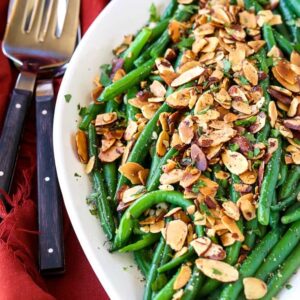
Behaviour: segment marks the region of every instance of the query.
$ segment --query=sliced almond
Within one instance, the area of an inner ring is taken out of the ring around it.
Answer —
[[[284,126],[288,128],[293,130],[300,131],[300,117],[296,117],[293,119],[287,119],[283,121]]]
[[[190,100],[192,97],[196,97],[195,91],[194,88],[186,88],[179,91],[173,93],[167,97],[166,101],[168,105],[174,108],[181,109],[188,107]]]
[[[141,185],[137,185],[133,187],[128,189],[123,193],[122,202],[127,203],[129,203],[137,199],[143,195],[146,191],[146,190],[145,186]]]
[[[194,184],[199,178],[201,173],[198,169],[194,168],[187,168],[183,173],[182,177],[179,184],[184,188],[188,187]]]
[[[212,243],[210,239],[206,237],[201,237],[194,240],[190,243],[192,247],[193,247],[196,252],[198,256],[201,256],[208,250]]]
[[[300,102],[300,98],[299,96],[295,96],[297,97],[294,97],[291,103],[287,114],[289,117],[293,117],[297,114],[298,108]]]
[[[208,107],[213,105],[214,99],[211,93],[205,93],[200,96],[195,105],[194,111],[196,115],[197,114],[198,114]]]
[[[268,112],[270,119],[270,123],[272,127],[274,127],[278,117],[278,114],[275,102],[274,101],[270,101],[268,108]]]
[[[290,60],[292,64],[296,65],[296,66],[300,67],[300,54],[296,51],[294,50],[291,54]]]
[[[235,203],[231,201],[227,201],[222,203],[222,207],[224,208],[224,213],[229,217],[236,221],[238,221],[240,218],[240,214],[239,209]]]
[[[267,294],[268,290],[266,283],[260,279],[253,277],[247,277],[243,279],[244,291],[245,296],[247,300],[254,300],[263,298],[266,294]]]
[[[162,218],[162,220],[160,220],[149,226],[149,231],[152,233],[157,233],[161,232],[162,228],[163,230],[165,226],[165,222]]]
[[[159,136],[156,145],[156,152],[160,157],[164,156],[166,152],[168,147],[169,147],[169,136],[167,132],[166,131],[162,131]]]
[[[245,78],[253,85],[256,86],[258,83],[258,74],[257,69],[253,66],[252,62],[251,64],[248,60],[245,60],[242,67]]]
[[[211,245],[205,253],[203,254],[205,258],[207,258],[215,260],[219,260],[220,261],[225,259],[226,257],[226,252],[223,248],[223,247],[217,244],[212,243]]]
[[[222,243],[224,247],[227,247],[233,245],[236,241],[236,239],[234,239],[232,234],[231,232],[227,232],[227,233],[222,234],[220,238]]]
[[[192,273],[191,269],[189,266],[185,265],[183,265],[180,270],[174,282],[173,287],[174,290],[178,290],[182,288],[187,284],[191,277]]]
[[[239,176],[243,183],[250,185],[251,185],[255,183],[257,179],[257,173],[254,171],[247,170],[247,171],[239,175]]]
[[[138,172],[138,177],[140,181],[143,185],[146,185],[146,183],[149,173],[149,169],[144,169],[139,171]]]
[[[124,134],[124,138],[126,141],[130,141],[133,137],[134,135],[138,130],[138,126],[137,122],[133,121],[134,120],[129,120],[128,123],[127,127]]]
[[[140,164],[133,162],[128,162],[123,165],[119,167],[119,172],[128,179],[129,179],[132,184],[140,184],[141,182],[140,177],[139,179],[138,173],[144,169]]]
[[[166,93],[166,89],[162,83],[156,80],[154,80],[152,84],[150,86],[150,90],[155,97],[164,97]]]
[[[208,166],[206,157],[204,153],[200,147],[196,144],[192,144],[191,149],[191,159],[192,159],[194,163],[195,161],[195,165],[199,171],[205,171],[206,170]]]
[[[180,122],[178,129],[178,131],[180,138],[183,143],[187,144],[191,143],[192,140],[194,136],[193,120],[192,120],[191,116],[189,116],[184,119],[184,120]]]
[[[94,156],[90,157],[90,158],[86,166],[85,170],[86,174],[90,174],[91,173],[93,169],[95,164],[96,158],[97,157]]]
[[[171,84],[172,87],[176,87],[180,86],[197,78],[204,73],[205,69],[199,66],[197,66],[183,73],[176,78]]]
[[[199,38],[196,37],[196,39],[192,46],[192,51],[196,54],[197,54],[203,49],[206,44],[207,46],[208,41],[205,39],[201,37]]]
[[[182,210],[182,208],[180,207],[176,207],[172,209],[168,212],[168,213],[164,215],[164,219],[165,218],[172,216],[176,213]]]
[[[251,106],[247,103],[244,102],[240,100],[235,100],[233,101],[232,102],[232,108],[233,108],[237,111],[242,113],[248,115],[252,114],[252,110]]]
[[[217,146],[224,143],[228,141],[235,136],[237,132],[234,129],[230,128],[226,128],[221,130],[216,130],[209,134],[202,134],[198,141],[200,146],[203,147],[212,147]]]
[[[149,120],[152,119],[152,118],[158,109],[159,109],[160,105],[161,104],[155,103],[149,103],[145,105],[144,105],[141,110],[144,117]]]
[[[88,163],[89,158],[88,155],[88,144],[86,135],[83,131],[79,130],[78,130],[75,137],[77,149],[77,153],[80,161],[85,164]]]
[[[247,160],[241,153],[229,150],[225,150],[222,154],[222,160],[228,170],[232,173],[236,175],[239,175],[247,171],[248,167],[248,162]]]
[[[222,222],[226,227],[233,235],[233,237],[237,240],[241,242],[245,241],[243,240],[245,239],[243,234],[237,225],[236,222],[227,216],[223,216],[221,219]]]
[[[166,238],[166,242],[173,250],[177,251],[181,250],[185,242],[187,235],[188,229],[187,231],[187,226],[183,221],[179,220],[173,220],[168,223],[166,227],[166,231],[165,234]]]
[[[110,150],[104,151],[106,152],[100,151],[99,155],[99,159],[103,162],[112,162],[116,160],[121,157],[124,152],[125,148],[123,144],[121,142],[117,141],[113,146],[108,149]]]
[[[118,117],[116,112],[112,112],[110,113],[106,113],[97,115],[95,122],[95,126],[102,126],[110,124],[116,121]]]
[[[248,194],[241,196],[237,202],[237,204],[240,209],[242,213],[244,218],[248,221],[249,221],[255,218],[256,216],[256,210],[255,206],[252,202],[253,196],[253,194]]]
[[[164,185],[169,184],[173,184],[177,183],[182,179],[183,173],[184,171],[180,169],[175,169],[167,173],[162,174],[160,178],[160,183]]]
[[[209,37],[205,39],[207,40],[205,41],[209,42],[205,46],[201,51],[201,52],[206,53],[210,53],[215,51],[219,43],[219,39],[216,37]]]
[[[211,260],[213,259],[198,258],[195,262],[198,269],[204,273],[204,274],[210,278],[218,280],[218,281],[227,283],[228,282],[233,282],[238,280],[239,278],[239,274],[237,270],[235,268],[228,264],[221,261]]]

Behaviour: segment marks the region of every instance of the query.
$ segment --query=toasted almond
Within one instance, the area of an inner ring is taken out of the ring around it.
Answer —
[[[208,250],[202,255],[206,258],[217,260],[224,260],[226,257],[226,251],[220,245],[212,243],[210,247],[209,246]]]
[[[137,122],[133,121],[134,120],[129,120],[128,123],[127,127],[124,134],[124,138],[126,141],[130,141],[133,137],[134,135],[138,130],[138,126]]]
[[[194,249],[198,256],[201,256],[208,250],[212,243],[210,239],[206,237],[201,237],[194,240],[190,243],[191,245]]]
[[[248,167],[248,162],[247,160],[241,153],[229,150],[225,150],[222,154],[222,160],[228,170],[232,173],[236,175],[239,175],[247,171]]]
[[[171,147],[181,146],[184,145],[184,144],[180,138],[179,134],[178,133],[174,133],[172,137],[171,143]]]
[[[254,29],[255,29],[257,25],[256,16],[255,14],[247,11],[242,11],[244,12],[239,13],[240,23],[247,28]]]
[[[274,76],[278,81],[281,84],[287,89],[293,92],[299,93],[300,91],[300,86],[296,81],[296,78],[295,80],[293,79],[295,75],[293,71],[291,69],[287,69],[287,71],[279,70],[280,69],[276,66],[272,68],[272,72]],[[288,81],[295,81],[295,83],[292,84]],[[285,76],[286,74],[286,78]]]
[[[187,168],[183,173],[182,177],[179,184],[184,188],[188,187],[194,184],[199,178],[201,173],[198,169],[194,168]]]
[[[88,163],[89,158],[88,155],[88,144],[86,135],[83,131],[79,130],[78,130],[75,137],[77,149],[77,153],[80,161],[81,162],[85,164]]]
[[[178,290],[185,286],[191,278],[192,272],[190,267],[186,265],[183,265],[180,270],[174,282],[173,287],[174,290]]]
[[[112,81],[115,82],[119,80],[125,76],[126,74],[125,70],[121,69],[118,69],[113,76],[113,77]]]
[[[199,66],[197,66],[183,73],[176,78],[171,84],[172,87],[176,87],[180,86],[197,78],[204,73],[205,69]]]
[[[272,127],[274,127],[278,117],[278,114],[275,102],[274,101],[270,101],[268,108],[268,112],[270,119],[270,123]]]
[[[242,69],[242,63],[244,60],[246,56],[246,54],[245,50],[237,49],[235,49],[229,53],[229,60],[232,66],[232,69],[234,72],[239,71]]]
[[[208,41],[204,38],[201,37],[199,38],[196,37],[195,41],[192,46],[192,51],[196,54],[197,54],[203,49],[206,44],[207,46]]]
[[[238,221],[240,218],[240,214],[239,209],[235,203],[231,201],[227,201],[222,203],[222,207],[224,208],[224,213],[229,217],[236,221]]]
[[[299,96],[295,96],[297,97],[294,97],[291,103],[287,114],[289,117],[293,117],[297,114],[298,108],[300,102],[300,98]]]
[[[154,80],[152,84],[150,86],[150,90],[155,97],[164,97],[166,93],[166,90],[163,84],[160,82],[156,80]]]
[[[293,162],[298,165],[300,164],[300,152],[294,152],[291,154]]]
[[[162,228],[163,230],[165,226],[165,222],[162,218],[162,220],[160,220],[156,222],[155,223],[150,225],[149,230],[152,233],[157,233],[161,232]]]
[[[173,250],[177,251],[181,250],[185,242],[185,240],[187,236],[187,226],[183,221],[179,220],[173,220],[168,223],[166,227],[166,233],[165,231],[166,237],[166,242]]]
[[[128,179],[129,179],[132,184],[140,184],[141,182],[140,177],[139,179],[138,173],[144,169],[140,164],[133,162],[128,162],[123,165],[119,167],[119,172]]]
[[[249,82],[253,85],[256,86],[258,83],[258,74],[257,70],[252,63],[251,63],[247,60],[245,60],[242,67],[244,75]]]
[[[144,117],[149,120],[152,118],[160,106],[158,103],[149,103],[145,105],[144,105],[141,110]]]
[[[198,141],[200,146],[203,147],[212,147],[217,146],[224,143],[228,141],[235,136],[237,132],[234,129],[230,128],[226,128],[221,130],[216,130],[209,134],[202,134]]]
[[[146,190],[145,186],[141,185],[137,185],[133,187],[128,189],[123,193],[122,202],[127,203],[129,203],[137,199],[143,195],[146,191]]]
[[[180,169],[175,169],[167,173],[162,174],[160,178],[160,183],[165,185],[166,184],[171,184],[178,183],[182,178],[184,171]]]
[[[190,4],[194,1],[192,0],[178,0],[176,1],[180,4]]]
[[[116,139],[109,139],[103,138],[101,141],[101,151],[105,152],[106,151],[110,149],[114,144],[116,141]]]
[[[106,152],[100,151],[99,155],[99,159],[103,162],[112,162],[116,160],[121,157],[124,152],[125,148],[123,144],[121,142],[117,141],[115,144],[106,151],[104,151]]]
[[[284,126],[288,128],[293,130],[300,131],[300,117],[296,117],[292,119],[287,119],[283,120],[283,122]]]
[[[247,170],[247,171],[239,175],[239,176],[243,183],[250,185],[254,184],[256,182],[257,178],[257,173],[255,171],[251,171]]]
[[[243,234],[237,225],[236,222],[227,216],[223,216],[221,219],[222,222],[226,227],[233,235],[233,237],[237,240],[241,242],[245,241],[243,240],[245,239]]]
[[[165,218],[172,216],[179,211],[183,210],[182,209],[181,207],[176,207],[172,209],[168,212],[168,213],[164,215],[164,219]]]
[[[211,93],[205,93],[200,96],[195,105],[195,106],[194,110],[195,114],[198,114],[202,111],[208,107],[213,105],[214,99]]]
[[[179,91],[173,93],[167,97],[166,101],[168,105],[174,108],[181,109],[182,109],[188,106],[189,104],[189,102],[192,97],[196,97],[195,90],[194,88],[186,88]]]
[[[147,178],[149,174],[149,169],[144,169],[139,171],[138,172],[138,177],[140,181],[143,185],[146,185]]]
[[[263,298],[267,293],[268,289],[266,283],[260,279],[252,277],[247,277],[243,279],[244,291],[245,296],[247,300],[254,300]]]
[[[166,131],[162,131],[159,136],[157,140],[156,147],[156,152],[160,157],[164,156],[166,152],[169,145],[169,136],[167,132]]]
[[[248,115],[252,114],[252,110],[250,105],[240,100],[236,100],[232,101],[232,106],[235,110],[244,114]]]
[[[291,54],[290,60],[292,64],[296,65],[296,66],[300,67],[300,54],[296,51],[294,50]]]
[[[118,117],[116,112],[112,112],[110,113],[106,113],[97,115],[95,122],[95,126],[102,126],[110,124],[116,121]]]
[[[96,158],[97,157],[94,156],[90,157],[90,158],[86,166],[85,170],[86,174],[90,174],[91,173],[93,169],[95,164]]]
[[[253,194],[247,194],[242,196],[241,196],[237,202],[237,204],[240,209],[242,213],[244,218],[248,221],[249,221],[255,218],[256,216],[256,209],[253,203],[252,204]]]
[[[249,131],[252,133],[255,133],[259,132],[262,128],[264,128],[266,121],[267,117],[265,113],[262,110],[257,116],[256,122],[249,127]]]
[[[159,190],[168,191],[173,191],[174,189],[174,187],[172,185],[168,184],[162,184],[164,185],[159,185]]]
[[[218,280],[218,281],[227,283],[228,282],[232,282],[237,281],[239,277],[239,273],[238,272],[235,268],[228,264],[221,261],[212,260],[212,259],[199,258],[195,261],[197,268],[201,271],[207,276],[210,278]]]
[[[184,119],[184,120],[180,122],[178,129],[178,131],[180,138],[183,143],[188,144],[190,143],[194,136],[193,121],[190,115]]]
[[[98,98],[99,98],[104,89],[105,88],[101,85],[96,86],[92,91],[91,94],[91,98],[92,98],[94,102],[96,102]]]
[[[215,51],[219,43],[219,39],[216,37],[209,37],[207,38],[206,39],[207,43],[201,51],[201,52],[206,53],[210,53]]]
[[[256,40],[254,41],[249,41],[248,44],[254,51],[254,52],[258,52],[266,43],[266,41],[262,40]]]
[[[191,158],[194,163],[195,161],[195,165],[199,171],[205,171],[206,170],[208,166],[206,157],[204,153],[200,147],[196,144],[192,144],[191,149]]]
[[[232,234],[231,232],[227,232],[223,234],[220,237],[222,243],[224,247],[227,247],[234,244],[236,241],[236,239],[234,239]]]

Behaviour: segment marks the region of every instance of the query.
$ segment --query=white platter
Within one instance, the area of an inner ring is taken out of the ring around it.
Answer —
[[[59,93],[55,112],[54,129],[54,143],[55,159],[58,172],[58,176],[65,204],[73,226],[82,247],[94,271],[111,299],[116,300],[128,299],[133,300],[142,299],[144,282],[130,255],[110,254],[105,245],[106,240],[98,220],[92,216],[86,203],[86,197],[91,191],[91,186],[87,175],[85,175],[83,166],[79,162],[75,150],[74,137],[78,124],[78,104],[85,107],[90,101],[90,93],[93,86],[92,82],[95,76],[99,74],[99,66],[105,63],[110,63],[112,56],[112,49],[121,43],[125,34],[135,33],[148,21],[150,3],[156,3],[161,11],[167,4],[169,0],[113,0],[96,19],[87,32],[80,43],[71,61],[63,80]],[[281,294],[280,299],[299,299],[300,287],[296,282],[300,280],[299,273],[291,282],[293,288],[289,290],[285,289]],[[72,95],[71,101],[67,103],[64,97],[67,93]],[[74,176],[77,172],[81,177]]]

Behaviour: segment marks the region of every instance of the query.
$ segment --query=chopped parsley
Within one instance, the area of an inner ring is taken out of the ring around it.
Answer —
[[[74,175],[74,177],[83,177],[81,175],[75,172]]]
[[[247,78],[243,76],[239,76],[238,79],[239,79],[241,84],[244,85],[248,85],[249,83],[250,82],[246,79]]]
[[[228,77],[230,77],[230,75],[228,74],[231,68],[231,64],[229,60],[225,59],[223,59],[223,65],[224,75]]]
[[[111,84],[112,80],[111,82],[110,76],[112,68],[112,66],[108,64],[103,64],[105,65],[100,66],[101,72],[102,70],[100,78],[100,83],[105,87]]]
[[[213,269],[213,274],[218,275],[222,275],[223,273],[217,269],[213,268],[212,271]]]
[[[271,132],[271,136],[273,137],[277,137],[281,134],[280,133],[277,129],[272,129]]]
[[[230,150],[235,152],[236,151],[239,149],[239,145],[235,143],[231,144],[229,144],[229,148]]]
[[[70,94],[65,94],[67,95],[64,95],[65,100],[68,104],[69,103],[72,97],[72,95]]]
[[[260,150],[259,148],[254,148],[254,151],[253,152],[255,158],[258,154],[259,156]]]
[[[204,187],[206,186],[205,182],[201,181],[203,180],[198,180],[192,187],[192,192],[194,193],[198,193],[200,188]]]
[[[292,287],[292,285],[291,284],[287,284],[285,285],[286,289],[290,290]]]
[[[256,140],[253,134],[248,132],[247,132],[243,135],[251,142],[255,142]]]
[[[211,216],[211,213],[208,207],[205,203],[200,203],[200,208],[201,212],[205,213],[207,216]]]

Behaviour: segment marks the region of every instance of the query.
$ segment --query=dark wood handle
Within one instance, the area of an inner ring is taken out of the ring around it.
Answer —
[[[32,92],[18,89],[14,89],[9,105],[6,116],[0,140],[0,188],[9,193],[11,183],[14,171],[15,164],[22,132],[23,127],[26,114],[30,104],[32,96]]]
[[[64,252],[62,222],[61,197],[56,172],[53,151],[53,140],[52,135],[54,108],[53,95],[37,95],[36,100],[36,121],[37,143],[37,165],[38,187],[38,212],[39,234],[39,260],[40,270],[42,274],[47,275],[61,273],[64,271]]]

